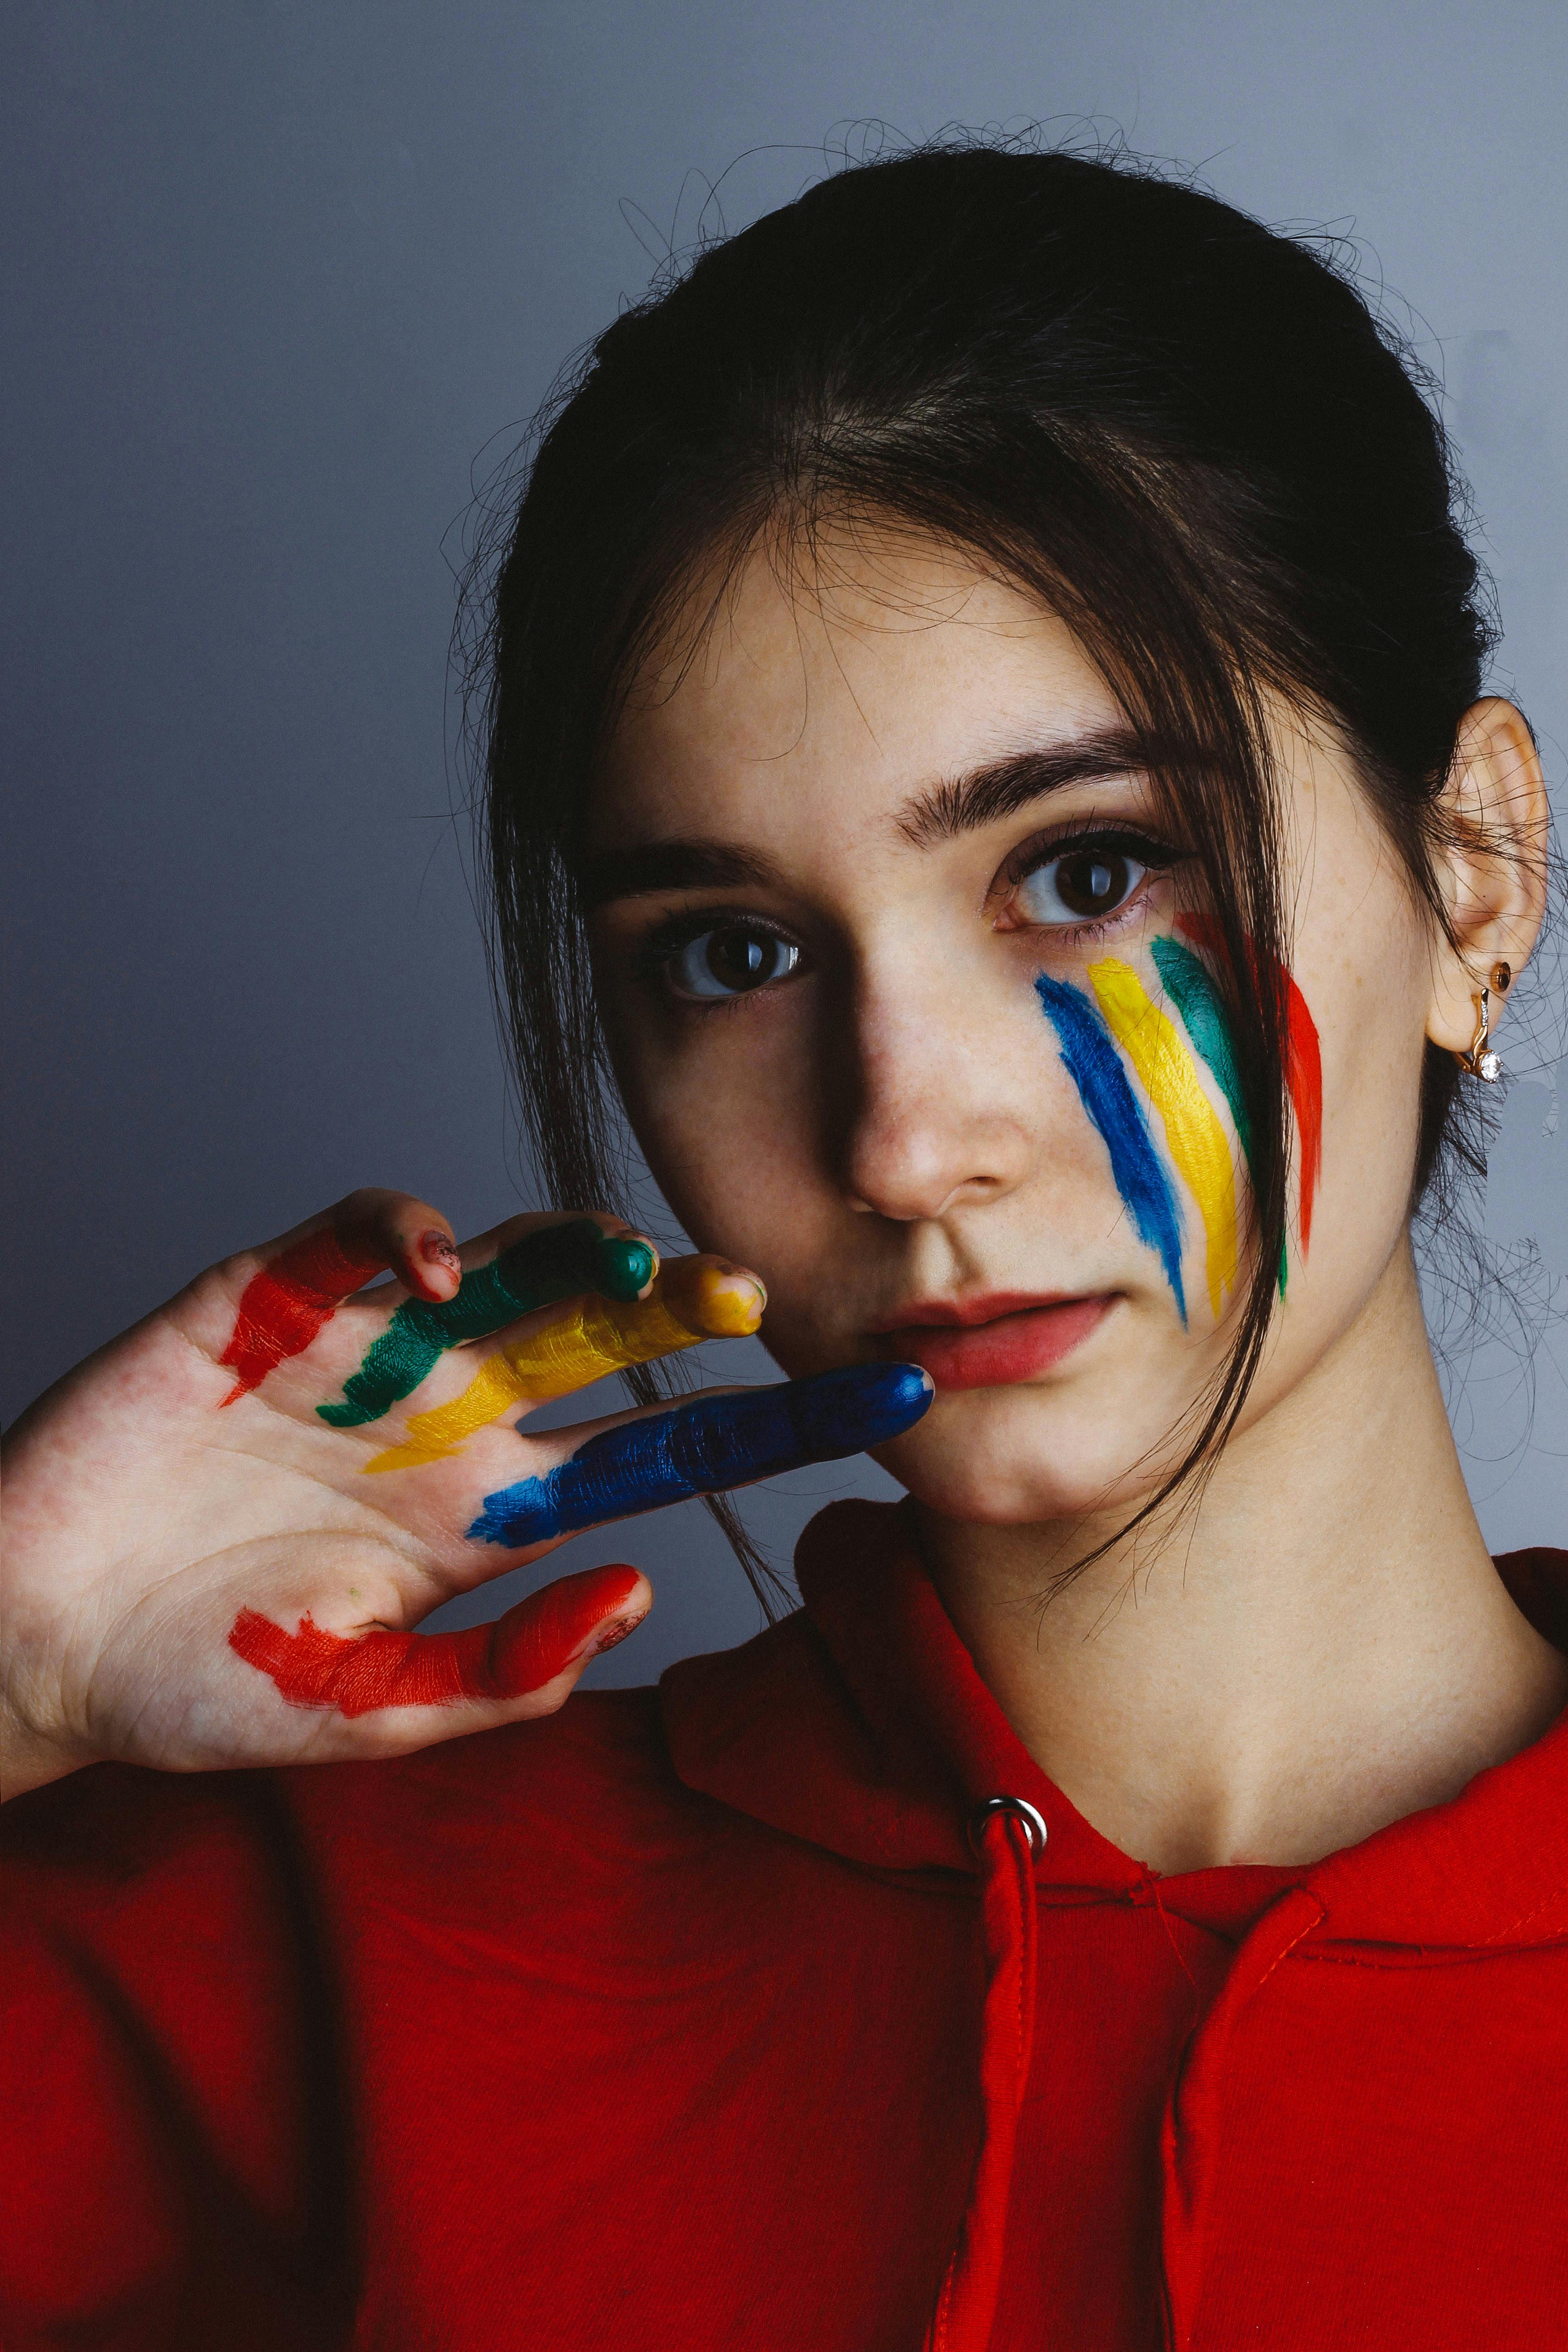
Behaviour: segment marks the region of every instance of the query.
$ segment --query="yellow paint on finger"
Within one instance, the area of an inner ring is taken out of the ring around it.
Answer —
[[[1237,1255],[1235,1181],[1231,1148],[1224,1128],[1203,1087],[1195,1063],[1169,1019],[1149,998],[1135,970],[1117,959],[1104,959],[1090,967],[1088,974],[1103,1018],[1132,1065],[1163,1119],[1173,1161],[1197,1202],[1205,1227],[1207,1287],[1212,1309],[1217,1319],[1225,1288],[1236,1286]]]
[[[487,1360],[468,1387],[452,1402],[410,1418],[401,1444],[379,1454],[364,1465],[367,1473],[413,1466],[450,1456],[472,1434],[512,1408],[535,1406],[584,1388],[611,1373],[688,1349],[709,1338],[746,1336],[757,1329],[765,1301],[760,1286],[751,1277],[709,1261],[673,1260],[661,1270],[647,1300],[624,1304],[584,1297],[533,1319],[528,1330]]]

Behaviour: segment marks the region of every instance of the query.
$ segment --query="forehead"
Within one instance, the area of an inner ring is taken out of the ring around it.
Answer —
[[[807,553],[758,547],[729,579],[710,577],[691,592],[685,619],[640,672],[600,765],[589,822],[590,847],[721,828],[731,836],[871,835],[912,793],[1035,744],[1112,725],[1120,713],[1102,678],[1065,625],[1027,594],[929,539],[844,532]]]

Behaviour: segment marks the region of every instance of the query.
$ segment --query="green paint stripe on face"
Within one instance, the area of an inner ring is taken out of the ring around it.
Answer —
[[[1194,1047],[1213,1076],[1227,1103],[1250,1175],[1253,1166],[1251,1125],[1224,1003],[1205,966],[1196,955],[1174,940],[1158,936],[1152,943],[1152,953],[1163,984],[1178,1010]],[[1282,1242],[1278,1280],[1280,1298],[1286,1296],[1289,1252]]]
[[[1252,1159],[1250,1124],[1228,1023],[1221,998],[1205,967],[1195,954],[1173,940],[1159,936],[1152,942],[1152,953],[1163,984],[1177,1007],[1195,1051],[1209,1068],[1226,1100],[1250,1171]]]

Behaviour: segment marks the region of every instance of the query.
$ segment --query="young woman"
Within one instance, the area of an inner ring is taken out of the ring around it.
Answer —
[[[1180,184],[1085,160],[970,149],[847,171],[721,247],[605,334],[554,409],[495,573],[483,647],[496,943],[542,1160],[569,1213],[516,1220],[458,1250],[437,1208],[370,1192],[214,1270],[39,1401],[11,1447],[5,1694],[16,2169],[5,2262],[8,2346],[906,2347],[1560,2345],[1568,2267],[1568,1558],[1488,1559],[1445,1419],[1412,1267],[1411,1220],[1474,1140],[1502,1013],[1543,919],[1547,807],[1526,720],[1482,688],[1488,632],[1437,424],[1353,289],[1315,254]],[[416,1633],[435,1603],[613,1517],[868,1445],[909,1490],[900,1506],[836,1505],[804,1539],[799,1613],[645,1690],[566,1698],[587,1656],[634,1628],[651,1595],[633,1566],[569,1575],[478,1633]],[[670,1404],[536,1437],[529,1405],[757,1320],[787,1383]],[[668,1263],[612,1213],[610,1073],[652,1171],[704,1256]]]

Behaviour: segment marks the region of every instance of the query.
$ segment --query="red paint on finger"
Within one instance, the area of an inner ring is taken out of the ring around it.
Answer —
[[[590,1645],[605,1649],[635,1629],[641,1615],[604,1626],[640,1580],[637,1569],[617,1564],[563,1579],[489,1624],[439,1637],[381,1630],[348,1638],[322,1630],[307,1612],[293,1633],[253,1610],[241,1610],[228,1636],[229,1647],[272,1681],[288,1705],[332,1710],[351,1718],[393,1706],[442,1706],[464,1699],[503,1701],[539,1689],[560,1675]]]
[[[237,1371],[237,1382],[221,1402],[226,1406],[255,1389],[281,1361],[306,1349],[342,1302],[389,1266],[385,1251],[364,1243],[351,1245],[331,1229],[310,1235],[288,1248],[252,1276],[240,1298],[234,1332],[220,1361]]]

